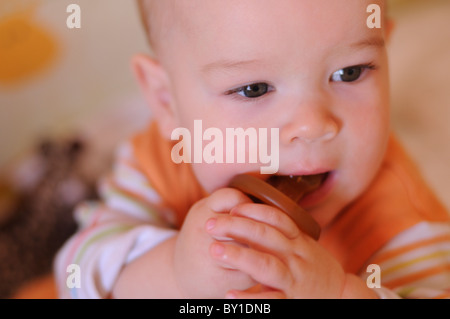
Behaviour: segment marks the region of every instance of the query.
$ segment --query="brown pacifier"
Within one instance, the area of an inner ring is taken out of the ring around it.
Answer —
[[[265,180],[249,174],[241,174],[234,177],[230,182],[229,187],[237,189],[250,197],[255,202],[262,203],[276,207],[284,212],[293,219],[300,229],[314,239],[318,240],[320,233],[320,227],[313,217],[297,204],[302,197],[316,189],[320,186],[324,178],[325,174],[306,176],[282,176],[274,175]]]

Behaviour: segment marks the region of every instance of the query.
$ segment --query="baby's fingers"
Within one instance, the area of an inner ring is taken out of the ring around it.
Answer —
[[[293,280],[292,276],[287,266],[279,259],[273,255],[230,243],[224,243],[216,242],[211,245],[210,250],[212,257],[222,264],[225,264],[234,269],[239,270],[247,274],[256,281],[266,286],[276,289],[283,290],[284,287],[288,287]]]
[[[216,218],[213,218],[207,221],[206,226],[207,231],[215,240],[223,240],[223,238],[232,239],[241,244],[263,251],[278,255],[292,253],[292,241],[279,231],[271,226],[264,223],[255,221],[247,218],[227,215]]]
[[[241,192],[235,189],[229,188],[223,188],[218,190],[211,194],[207,200],[208,205],[211,210],[217,213],[227,213],[236,206],[240,204],[247,203],[251,203],[251,200],[245,195]]]
[[[241,203],[232,209],[229,213],[233,216],[240,216],[244,217],[267,224],[277,229],[287,237],[287,238],[292,239],[297,237],[300,235],[300,231],[298,227],[292,219],[288,215],[277,208],[267,205],[263,204],[247,203]]]

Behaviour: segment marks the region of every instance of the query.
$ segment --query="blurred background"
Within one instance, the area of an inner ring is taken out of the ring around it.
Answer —
[[[101,135],[102,144],[115,140],[138,120],[143,119],[142,114],[146,114],[130,69],[130,57],[134,53],[148,50],[138,19],[134,1],[107,0],[0,0],[0,50],[5,52],[0,53],[0,164],[7,164],[27,152],[41,137],[71,134],[81,131],[87,134]],[[77,3],[81,9],[81,29],[69,29],[66,25],[66,20],[70,14],[65,11],[70,3]],[[116,119],[125,117],[125,121],[113,123]],[[99,132],[93,132],[96,126]],[[101,127],[105,122],[108,127]]]
[[[146,124],[150,115],[143,101],[131,71],[129,62],[133,53],[149,51],[138,17],[134,0],[0,0],[0,261],[0,298],[8,295],[23,282],[49,270],[51,257],[60,244],[73,230],[74,224],[63,224],[80,198],[95,198],[95,180],[108,170],[114,147]],[[422,170],[426,179],[446,206],[450,208],[450,66],[450,0],[390,0],[390,15],[395,19],[396,27],[389,48],[391,71],[393,128]],[[81,8],[81,28],[69,29],[66,25],[68,4],[77,3]],[[56,233],[48,234],[56,228]]]

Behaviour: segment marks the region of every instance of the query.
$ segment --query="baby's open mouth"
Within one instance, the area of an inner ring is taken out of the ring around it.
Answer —
[[[297,176],[291,175],[273,175],[265,181],[276,188],[295,202],[296,202],[298,205],[303,197],[319,189],[320,187],[328,177],[329,173],[324,173],[312,175]]]

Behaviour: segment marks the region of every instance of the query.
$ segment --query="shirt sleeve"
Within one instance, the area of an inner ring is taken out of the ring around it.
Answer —
[[[379,288],[374,287],[376,293],[382,298],[432,299],[450,298],[450,224],[441,222],[422,222],[398,235],[374,256],[368,264],[377,266],[369,269],[379,269],[378,274],[373,271],[364,272],[360,275],[367,280],[368,285],[376,286],[377,277],[379,274]]]
[[[160,198],[138,167],[134,159],[131,144],[125,144],[119,148],[112,174],[101,182],[99,189],[101,200],[94,202],[86,202],[77,207],[75,214],[75,218],[79,226],[78,230],[61,249],[57,255],[54,265],[57,287],[61,298],[108,298],[123,266],[134,260],[160,243],[168,239],[176,233],[164,217]]]

